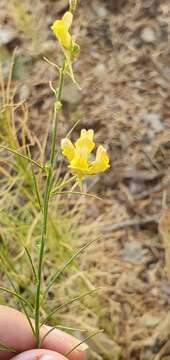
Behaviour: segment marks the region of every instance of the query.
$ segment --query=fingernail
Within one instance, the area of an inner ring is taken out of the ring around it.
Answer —
[[[41,360],[56,360],[56,357],[55,357],[51,355],[49,355],[45,354],[41,356],[40,359]]]

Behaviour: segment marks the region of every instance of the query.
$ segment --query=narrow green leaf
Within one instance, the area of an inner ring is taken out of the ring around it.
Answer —
[[[5,146],[1,145],[0,144],[0,148],[4,149],[24,159],[25,159],[33,164],[37,166],[43,170],[44,170],[44,167],[42,166],[37,162],[28,157],[27,156],[20,153],[13,149],[11,149]]]
[[[28,249],[24,246],[25,251],[26,253],[31,266],[32,271],[35,279],[37,282],[37,277],[35,268],[33,262],[31,255]]]
[[[90,241],[86,244],[85,244],[78,249],[72,256],[68,258],[61,268],[55,272],[52,276],[46,289],[44,295],[46,295],[54,283],[59,277],[67,267],[68,266],[77,258],[80,254],[94,242],[94,240],[92,241]]]
[[[57,326],[52,327],[44,336],[41,340],[40,346],[41,345],[43,345],[43,343],[46,338],[50,333],[56,329],[60,329],[68,331],[78,331],[83,332],[87,331],[85,329],[81,329],[72,327],[66,326],[57,325]]]
[[[31,168],[33,181],[36,195],[39,206],[41,210],[42,211],[43,211],[41,202],[41,198],[40,195],[37,181],[36,176],[34,170],[34,168],[32,162],[31,163]],[[30,150],[28,145],[27,148],[28,154],[30,159],[32,159],[31,156]]]
[[[80,346],[88,340],[93,337],[97,335],[98,334],[103,332],[103,330],[99,330],[94,332],[93,333],[85,338],[76,345],[69,351],[64,355],[67,356],[69,355],[74,351]]]
[[[103,199],[95,195],[87,193],[75,191],[65,191],[57,192],[59,191],[52,193],[52,196],[57,195],[71,195],[69,194],[74,195],[82,195],[80,196],[84,195],[82,196],[92,197],[99,200],[101,200]]]
[[[47,316],[43,321],[41,324],[41,326],[45,324],[49,320],[50,320],[53,315],[59,310],[75,302],[76,301],[80,300],[87,296],[92,294],[97,291],[98,291],[98,289],[94,289],[94,290],[89,291],[72,299],[65,303],[60,305],[47,315]]]
[[[0,287],[0,291],[6,292],[16,297],[21,301],[31,308],[32,311],[32,305],[20,295],[14,291],[11,290],[3,287]]]

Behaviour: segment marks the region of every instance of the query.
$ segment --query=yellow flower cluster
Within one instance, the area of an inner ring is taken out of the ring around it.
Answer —
[[[51,27],[59,42],[66,59],[70,74],[74,82],[74,77],[72,69],[72,63],[74,59],[75,56],[79,50],[79,46],[73,41],[72,36],[71,36],[69,31],[72,24],[73,18],[73,14],[69,11],[68,10],[60,20],[56,20]]]
[[[110,167],[109,162],[109,158],[106,150],[101,144],[98,148],[96,153],[96,157],[94,161],[89,161],[89,157],[95,146],[95,144],[93,140],[94,132],[92,129],[88,130],[82,129],[81,134],[77,141],[76,140],[75,145],[67,138],[63,139],[61,145],[63,155],[66,156],[70,163],[68,167],[70,168],[73,174],[77,175],[80,180],[82,180],[86,176],[90,175],[94,175],[99,172],[104,172]]]

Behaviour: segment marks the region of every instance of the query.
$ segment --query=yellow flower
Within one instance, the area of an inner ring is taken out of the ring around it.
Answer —
[[[86,176],[90,175],[94,175],[99,172],[104,172],[110,167],[109,162],[109,158],[106,149],[101,145],[97,148],[96,159],[90,162],[89,157],[95,146],[93,139],[94,133],[92,129],[88,130],[83,129],[81,132],[80,138],[76,141],[74,146],[69,139],[63,139],[61,145],[63,155],[66,156],[69,162],[69,166],[68,166],[71,170],[73,174],[77,175],[80,180],[82,180]]]
[[[69,161],[72,161],[73,157],[74,159],[75,154],[75,150],[74,146],[70,140],[66,138],[67,139],[63,139],[61,143],[62,152],[64,156],[66,156]]]
[[[73,14],[69,11],[68,10],[60,20],[56,20],[51,27],[51,28],[58,39],[59,42],[66,59],[67,65],[72,79],[75,83],[75,81],[72,68],[72,63],[74,59],[75,56],[79,50],[79,46],[73,40],[70,34],[69,30],[72,24],[73,18]]]
[[[61,46],[66,49],[70,51],[72,47],[72,40],[71,36],[69,32],[70,27],[72,23],[73,16],[71,12],[67,11],[69,12],[66,12],[61,20],[56,20],[51,27],[51,28],[57,37],[59,41]]]

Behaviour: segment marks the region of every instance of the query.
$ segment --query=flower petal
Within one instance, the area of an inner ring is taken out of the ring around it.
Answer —
[[[71,12],[67,11],[64,15],[62,19],[63,19],[65,26],[66,30],[68,31],[71,26],[73,20],[73,16]]]
[[[91,129],[87,131],[86,129],[82,129],[80,138],[76,141],[75,145],[76,149],[76,153],[83,156],[87,159],[87,158],[94,148],[95,147],[95,143],[93,141],[93,137],[94,133],[92,129]]]
[[[59,20],[56,20],[51,27],[51,28],[55,34],[59,41],[61,46],[66,49],[71,49],[72,45],[72,40],[71,36],[68,31],[64,21],[63,19]]]
[[[82,129],[81,132],[81,138],[85,138],[86,136],[89,140],[93,141],[94,133],[95,132],[91,129],[87,130],[86,129]]]
[[[92,162],[90,167],[89,170],[89,174],[91,175],[95,174],[99,172],[103,172],[107,170],[110,167],[109,162],[109,158],[106,149],[101,145],[100,145],[97,150],[97,152],[95,161]]]
[[[62,140],[61,145],[62,152],[64,156],[66,156],[69,161],[72,161],[73,157],[74,159],[75,154],[75,150],[74,146],[70,140],[66,138]]]

